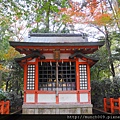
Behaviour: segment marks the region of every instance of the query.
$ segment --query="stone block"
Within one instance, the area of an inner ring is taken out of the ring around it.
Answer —
[[[59,108],[55,109],[55,114],[59,114],[59,109],[57,109]]]
[[[69,109],[62,109],[60,108],[59,110],[59,114],[69,114],[69,111],[68,113]]]
[[[28,109],[26,114],[35,114],[35,109]]]
[[[27,109],[22,109],[22,114],[27,114]]]
[[[39,114],[55,114],[56,112],[54,108],[52,109],[53,108],[48,109],[50,108],[44,108],[43,110],[41,107],[38,111]]]
[[[45,110],[45,109],[40,108],[38,111],[39,114],[44,114]]]
[[[38,114],[38,109],[35,109],[35,114]]]
[[[55,112],[56,114],[55,109],[50,109],[50,114],[55,114]]]
[[[92,114],[92,105],[88,104],[89,105],[85,104],[87,105],[79,105],[75,104],[71,105],[67,104],[62,105],[62,104],[57,105],[55,104],[56,105],[52,104],[47,105],[39,104],[34,105],[30,104],[31,105],[26,104],[28,105],[23,105],[22,108],[22,113],[25,114]]]
[[[81,113],[84,114],[88,114],[88,108],[81,108]]]
[[[76,108],[76,113],[74,114],[81,114],[81,108]]]
[[[69,114],[76,114],[77,112],[77,108],[71,108],[68,110]]]
[[[88,108],[88,114],[92,114],[93,112],[92,113],[92,108]]]

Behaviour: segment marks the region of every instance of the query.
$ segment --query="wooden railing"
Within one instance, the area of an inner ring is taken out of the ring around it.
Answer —
[[[116,112],[115,111],[116,109],[119,113],[120,115],[120,97],[116,99],[112,98],[104,98],[104,111],[106,112],[110,111],[112,114]]]
[[[7,102],[3,101],[0,101],[0,114],[9,114],[9,111],[10,101],[5,101]]]

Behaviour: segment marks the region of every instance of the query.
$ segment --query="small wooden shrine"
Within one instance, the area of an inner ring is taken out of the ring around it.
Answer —
[[[16,42],[10,41],[10,45],[13,47],[19,52],[24,55],[24,57],[15,59],[18,64],[23,67],[24,71],[24,102],[22,108],[22,113],[25,114],[92,114],[91,94],[90,77],[90,69],[98,60],[91,57],[85,54],[91,54],[98,50],[102,46],[104,45],[104,42],[88,42],[86,38],[79,34],[54,34],[48,33],[40,34],[34,33],[30,34],[29,38],[23,42]]]

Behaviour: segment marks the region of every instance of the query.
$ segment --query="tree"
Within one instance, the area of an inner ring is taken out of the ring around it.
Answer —
[[[11,66],[10,64],[13,60],[14,62],[14,58],[20,56],[20,54],[11,47],[10,48],[9,41],[10,40],[15,40],[17,37],[17,40],[21,40],[21,36],[20,33],[21,29],[18,27],[16,27],[17,21],[18,23],[18,21],[17,17],[18,18],[20,19],[22,15],[22,11],[20,11],[22,8],[23,7],[19,4],[18,4],[16,0],[0,0],[0,34],[1,32],[0,39],[0,84],[1,82],[0,86],[3,86],[5,89],[5,83],[6,85],[6,91],[9,86],[9,80],[11,83],[13,82],[11,82],[13,79],[10,81],[10,79],[7,79],[11,71],[10,66]],[[19,74],[18,75],[19,77]]]
[[[91,69],[91,80],[100,80],[104,78],[109,78],[109,77],[111,74],[109,68],[109,63],[107,57],[108,57],[106,48],[105,47],[104,45],[102,48],[101,48],[96,52],[95,53],[93,56],[94,58],[98,58],[99,60]]]
[[[1,18],[0,26],[0,30],[1,34],[0,39],[0,59],[1,63],[0,66],[0,70],[2,74],[3,77],[0,77],[3,82],[7,77],[9,78],[9,76],[14,76],[13,73],[9,67],[7,66],[13,66],[14,60],[13,61],[14,58],[19,56],[19,55],[14,49],[9,46],[9,40],[20,41],[21,41],[24,39],[24,35],[30,31],[33,32],[69,32],[69,31],[66,26],[67,26],[67,24],[63,22],[59,21],[59,23],[56,19],[56,17],[59,17],[60,19],[64,18],[64,17],[58,14],[60,8],[67,6],[69,6],[67,0],[57,0],[59,1],[53,0],[23,0],[0,0],[1,4],[0,5],[0,20]],[[11,89],[8,85],[8,82],[12,84],[13,83],[9,80],[6,83],[6,90]]]
[[[112,54],[111,51],[111,41],[110,39],[111,31],[117,30],[116,29],[117,26],[118,30],[119,30],[118,20],[119,22],[120,18],[117,13],[119,12],[114,13],[115,8],[116,7],[112,6],[112,2],[108,0],[107,1],[101,0],[87,0],[85,1],[81,4],[77,2],[72,2],[74,1],[70,0],[70,3],[71,7],[69,9],[65,8],[61,9],[61,14],[65,14],[69,16],[72,21],[72,23],[86,24],[93,27],[97,28],[104,36],[105,43],[107,51],[109,64],[110,70],[111,73],[114,78],[115,76],[115,71],[114,67]],[[111,10],[113,13],[110,13]]]
[[[58,14],[60,8],[69,6],[67,0],[57,0],[59,1],[53,0],[32,0],[34,1],[28,0],[24,0],[24,2],[23,6],[27,8],[26,9],[24,15],[25,21],[27,21],[27,26],[29,29],[29,31],[33,32],[37,32],[41,33],[41,32],[45,33],[52,32],[60,32],[58,31],[62,32],[62,30],[67,29],[66,26],[66,24],[60,21],[56,21],[56,17],[58,18],[62,17],[62,16]]]

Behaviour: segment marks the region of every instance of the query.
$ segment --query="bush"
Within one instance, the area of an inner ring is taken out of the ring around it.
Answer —
[[[0,92],[0,100],[5,100],[3,101],[9,100],[10,102],[10,112],[13,112],[21,108],[23,103],[23,97],[22,99],[21,95],[17,95],[16,92],[12,91],[13,92],[3,92],[1,89]]]
[[[5,101],[7,97],[5,96],[3,91],[1,89],[0,91],[0,101],[4,100]]]
[[[97,80],[92,80],[91,83],[91,98],[92,96],[91,100],[94,107],[103,107],[103,99],[104,97],[108,98],[112,97],[116,98],[120,97],[120,78],[118,77],[113,78],[115,79],[109,80],[111,79]]]
[[[3,100],[7,99],[6,98],[3,94],[0,94],[0,101]]]
[[[9,92],[8,96],[10,100],[11,111],[16,110],[19,108],[21,108],[23,103],[23,98],[21,98],[21,96],[16,94],[16,92],[14,91],[10,92]]]

